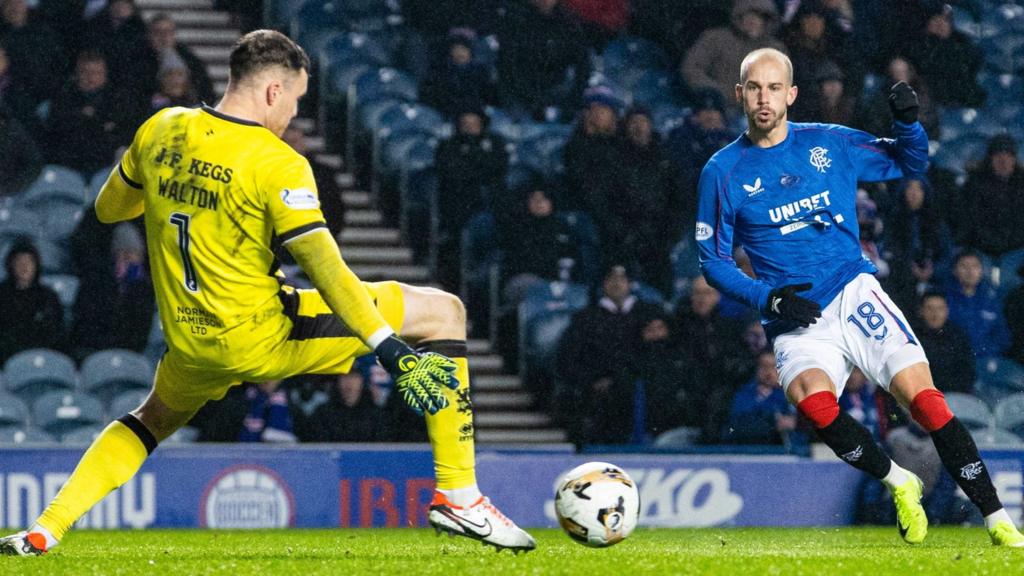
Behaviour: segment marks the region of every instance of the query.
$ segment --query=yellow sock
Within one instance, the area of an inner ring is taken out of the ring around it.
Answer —
[[[69,479],[35,523],[49,531],[52,536],[59,541],[76,521],[99,501],[133,477],[157,443],[151,434],[134,416],[129,415],[111,423],[92,444],[87,450]]]
[[[468,363],[464,341],[445,340],[424,343],[419,349],[425,351],[434,351],[448,356],[454,360],[458,367],[455,374],[459,381],[459,387],[453,390],[446,388],[444,392],[449,401],[449,406],[435,414],[426,416],[427,431],[434,457],[437,488],[447,490],[463,488],[476,485],[475,468],[475,451],[472,404],[470,400],[470,383]]]

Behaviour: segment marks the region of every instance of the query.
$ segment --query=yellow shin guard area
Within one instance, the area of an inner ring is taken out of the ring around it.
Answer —
[[[71,476],[36,522],[48,531],[59,541],[78,519],[108,494],[129,480],[136,473],[148,456],[147,446],[137,433],[120,421],[114,421],[102,432],[85,453]]]
[[[427,430],[434,457],[437,489],[458,489],[476,484],[475,469],[475,448],[472,404],[470,398],[470,383],[468,361],[465,355],[465,342],[449,341],[426,342],[419,350],[442,353],[454,360],[458,366],[456,373],[459,383],[458,389],[444,389],[450,405],[433,416],[426,416]]]

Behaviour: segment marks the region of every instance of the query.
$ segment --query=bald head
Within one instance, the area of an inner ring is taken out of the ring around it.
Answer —
[[[781,64],[785,70],[788,85],[792,86],[793,82],[793,67],[791,62],[787,55],[777,49],[769,48],[761,48],[753,51],[747,54],[741,64],[740,71],[740,85],[745,84],[749,76],[750,69],[756,64],[765,60],[770,60]]]

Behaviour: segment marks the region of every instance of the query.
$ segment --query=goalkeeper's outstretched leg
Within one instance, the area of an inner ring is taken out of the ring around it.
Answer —
[[[443,388],[449,406],[425,417],[434,457],[437,486],[428,517],[431,524],[436,530],[480,540],[499,549],[530,550],[536,546],[533,538],[507,518],[482,495],[476,484],[473,414],[466,346],[466,317],[464,305],[456,296],[436,289],[401,285],[405,309],[400,336],[414,344],[419,353],[434,352],[455,360],[458,388]]]

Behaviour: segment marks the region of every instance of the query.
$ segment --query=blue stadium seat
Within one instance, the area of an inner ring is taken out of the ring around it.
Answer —
[[[54,443],[57,440],[51,435],[46,432],[33,427],[0,427],[0,445],[7,446],[26,444],[25,445]]]
[[[516,151],[519,163],[547,177],[555,176],[564,173],[564,158],[563,151],[573,129],[567,125],[557,124],[549,124],[547,125],[537,125],[536,132],[532,137],[520,139],[516,146]]]
[[[665,52],[656,44],[648,40],[636,37],[626,36],[614,40],[606,46],[601,55],[601,68],[606,75],[611,76],[624,69],[632,67],[636,68],[668,70],[672,67],[672,63]]]
[[[60,439],[62,444],[71,445],[90,445],[103,431],[105,427],[101,425],[86,425],[74,429],[67,433],[62,435]]]
[[[998,73],[1006,73],[1015,74],[1024,71],[1024,32],[1018,31],[1007,31],[982,41],[979,45],[985,55],[985,66],[991,71]]]
[[[21,426],[27,425],[29,421],[29,411],[27,405],[20,399],[6,392],[0,391],[0,427]]]
[[[37,238],[40,234],[43,223],[42,218],[33,211],[17,206],[0,208],[0,243],[8,243],[19,237]]]
[[[23,192],[17,196],[16,201],[19,205],[30,207],[50,202],[55,199],[83,206],[86,195],[86,184],[82,176],[76,171],[66,167],[55,165],[46,165],[37,180]]]
[[[64,244],[45,238],[36,238],[33,241],[40,255],[41,266],[44,274],[65,274],[71,272],[70,259],[70,254]]]
[[[108,405],[107,414],[107,419],[112,420],[116,419],[138,408],[145,400],[150,392],[139,389],[132,389],[121,393],[112,399]]]
[[[383,99],[369,102],[362,107],[354,118],[349,118],[345,138],[346,166],[352,167],[356,166],[356,158],[359,151],[366,151],[370,145],[372,135],[380,125],[382,117],[391,111],[402,107],[407,102],[396,99]]]
[[[967,428],[973,431],[991,428],[993,423],[993,416],[987,404],[981,399],[969,394],[953,392],[946,392],[945,397],[950,409]]]
[[[51,197],[48,201],[34,204],[32,209],[42,218],[43,228],[38,232],[41,237],[54,242],[61,242],[69,238],[77,228],[85,214],[85,206],[81,201],[71,202],[64,198],[56,197]]]
[[[631,89],[630,96],[626,99],[632,104],[638,104],[649,108],[653,108],[660,105],[668,105],[677,104],[681,99],[679,87],[676,80],[676,76],[660,70],[647,70],[637,80]]]
[[[598,282],[600,273],[600,248],[597,228],[589,214],[581,211],[567,211],[562,214],[573,236],[573,240],[580,252],[580,262],[576,263],[576,268],[573,273],[578,282],[589,285]]]
[[[66,434],[84,426],[98,425],[103,423],[103,406],[99,400],[83,392],[55,391],[43,395],[34,402],[32,409],[33,419],[36,425],[45,431],[58,437],[62,437]]]
[[[147,390],[153,385],[154,369],[149,360],[140,354],[129,350],[111,349],[90,354],[82,363],[80,374],[82,389],[99,398],[108,400],[125,391],[135,389]]]
[[[1019,392],[1008,396],[996,403],[994,411],[995,426],[1000,429],[1011,431],[1019,436],[1024,435],[1024,392]]]
[[[990,357],[978,360],[975,371],[977,379],[992,383],[1001,385],[1009,389],[1024,391],[1024,366],[1012,360],[1005,358]]]
[[[653,447],[663,449],[682,449],[689,448],[698,443],[702,431],[696,427],[688,427],[684,426],[665,431],[659,434],[653,441]]]
[[[677,301],[683,296],[689,293],[691,279],[701,274],[698,258],[698,253],[695,242],[689,234],[684,234],[682,238],[673,248],[670,255],[673,273],[673,301]]]
[[[17,353],[5,362],[2,382],[7,391],[24,399],[28,397],[35,398],[47,391],[74,389],[77,385],[78,377],[74,363],[68,356],[56,351],[45,349],[32,349]]]
[[[461,276],[463,285],[460,291],[461,298],[468,301],[471,297],[470,291],[475,287],[486,286],[488,271],[490,267],[499,263],[501,259],[500,250],[496,233],[496,224],[493,214],[489,211],[483,211],[472,216],[462,231],[461,246]]]
[[[92,175],[89,180],[86,187],[86,194],[84,202],[86,207],[90,207],[94,205],[95,201],[98,196],[101,189],[111,172],[112,168],[103,168]]]
[[[968,133],[960,136],[953,140],[943,142],[933,159],[935,163],[962,176],[974,165],[983,160],[987,147],[989,137],[979,133]]]
[[[664,137],[667,137],[670,132],[684,123],[687,117],[692,114],[692,109],[673,104],[667,104],[663,103],[655,106],[651,109],[652,121],[654,125],[654,129]]]
[[[381,35],[358,32],[347,32],[338,34],[335,30],[330,30],[331,36],[323,42],[317,55],[320,69],[327,71],[331,71],[340,63],[362,62],[380,67],[391,65],[392,57],[386,38]]]
[[[387,98],[416,102],[418,94],[418,87],[416,81],[404,72],[393,68],[382,67],[367,70],[353,79],[347,90],[348,103],[350,114],[360,105],[371,100]]]
[[[977,446],[982,449],[1001,448],[1019,448],[1024,445],[1024,441],[1017,435],[1010,431],[997,428],[991,428],[987,429],[971,430],[971,434]]]
[[[1007,73],[998,74],[991,73],[980,75],[979,79],[980,83],[987,93],[987,104],[991,106],[1012,103],[1019,103],[1024,96],[1024,80],[1019,76]]]
[[[509,141],[514,141],[519,138],[520,124],[516,122],[515,118],[502,108],[490,106],[484,108],[489,120],[488,127],[491,132],[500,136]]]
[[[171,436],[164,440],[163,444],[188,444],[196,442],[199,436],[199,431],[197,428],[189,426],[183,426],[173,433]]]
[[[56,293],[61,303],[65,308],[69,308],[73,305],[79,289],[80,282],[78,277],[70,274],[55,274],[51,275],[44,275],[39,278],[41,284],[50,288]]]
[[[414,249],[414,253],[419,255],[426,254],[428,259],[427,263],[431,270],[435,268],[439,239],[440,216],[438,202],[438,181],[432,158],[421,158],[412,158],[401,167],[399,178],[400,210],[399,218],[400,228]]]
[[[581,284],[574,284],[559,282],[546,282],[531,286],[518,308],[519,337],[520,375],[529,381],[539,375],[546,376],[553,376],[555,354],[562,335],[569,325],[574,313],[586,307],[589,302],[587,287]]]

